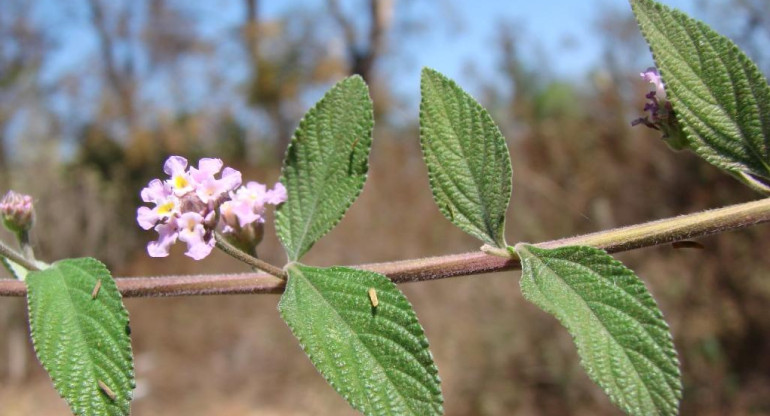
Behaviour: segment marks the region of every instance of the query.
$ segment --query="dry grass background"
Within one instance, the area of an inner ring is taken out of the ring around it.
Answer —
[[[538,119],[524,129],[514,123],[500,122],[509,141],[514,171],[514,191],[508,218],[508,241],[540,241],[681,214],[757,198],[735,181],[690,154],[670,152],[652,133],[627,128],[627,117],[612,98],[600,98],[591,112]],[[354,413],[313,368],[277,314],[277,295],[164,299],[128,299],[138,386],[132,407],[134,415],[302,415]],[[518,271],[400,286],[414,306],[428,336],[441,375],[447,415],[576,415],[621,414],[582,371],[569,335],[553,319],[523,300],[518,289]],[[770,320],[766,319],[770,297],[767,224],[702,240],[705,250],[677,250],[665,245],[617,256],[647,282],[672,328],[684,373],[685,393],[683,415],[770,414]],[[419,147],[417,130],[412,127],[400,131],[376,129],[370,178],[360,198],[340,225],[310,251],[304,262],[317,265],[352,264],[454,253],[477,249],[480,243],[458,231],[440,215],[432,200]],[[35,166],[36,175],[48,175],[49,181],[31,181],[35,175],[17,175],[14,183],[30,185],[41,207],[39,228],[54,233],[37,238],[45,257],[96,255],[115,263],[114,275],[123,276],[240,271],[245,269],[222,255],[194,263],[177,250],[167,259],[150,259],[144,253],[142,240],[152,236],[110,227],[117,222],[133,224],[132,210],[110,209],[123,201],[88,172],[69,180],[57,167]],[[4,416],[69,414],[34,358],[24,332],[22,299],[0,298],[0,413]],[[259,254],[277,265],[286,260],[270,228]],[[277,169],[243,166],[246,177],[270,182],[278,176]],[[79,210],[95,207],[105,210],[86,216]],[[497,120],[507,120],[510,115],[501,110]],[[89,230],[83,237],[76,233],[81,226]]]

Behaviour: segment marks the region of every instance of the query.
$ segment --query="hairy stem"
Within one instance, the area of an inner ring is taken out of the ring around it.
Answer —
[[[229,255],[251,266],[281,279],[282,280],[286,280],[286,272],[279,268],[273,265],[248,254],[239,249],[226,240],[225,238],[218,233],[215,233],[216,245],[217,247]]]
[[[770,198],[692,214],[537,244],[540,248],[554,248],[571,245],[589,245],[614,253],[691,239],[742,228],[770,221]],[[176,296],[197,295],[253,293],[281,293],[285,286],[285,280],[263,273],[199,275],[129,278],[117,278],[117,285],[122,294],[127,297]],[[383,273],[396,283],[432,280],[457,276],[472,275],[521,268],[518,258],[505,258],[479,251],[469,253],[392,262],[359,265],[354,267]],[[10,280],[0,280],[0,296],[24,296],[26,289],[22,282]]]
[[[39,269],[35,263],[34,257],[29,246],[28,241],[25,241],[26,244],[22,243],[22,247],[27,255],[25,256],[8,247],[0,240],[0,255],[31,271],[38,271]],[[0,288],[0,295],[3,295],[2,288]]]

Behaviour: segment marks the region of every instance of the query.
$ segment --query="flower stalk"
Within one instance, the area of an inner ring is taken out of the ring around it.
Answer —
[[[17,264],[25,268],[30,271],[36,271],[40,270],[38,266],[35,263],[34,257],[28,258],[28,255],[23,255],[17,252],[6,245],[0,241],[0,256],[4,257]],[[29,245],[25,246],[24,245],[25,251],[29,251]],[[1,288],[0,289],[0,295],[4,295]]]
[[[282,280],[286,280],[286,272],[278,267],[259,259],[244,252],[229,242],[220,233],[215,233],[216,245],[220,250],[233,257],[257,269],[261,270]]]

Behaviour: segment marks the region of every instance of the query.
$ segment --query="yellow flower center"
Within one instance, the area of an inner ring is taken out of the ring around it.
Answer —
[[[183,189],[187,187],[189,183],[184,175],[178,175],[174,177],[173,181],[173,185],[175,189]]]
[[[157,213],[160,215],[165,215],[171,213],[174,207],[174,203],[173,201],[169,201],[164,204],[160,205],[158,205],[157,209]]]

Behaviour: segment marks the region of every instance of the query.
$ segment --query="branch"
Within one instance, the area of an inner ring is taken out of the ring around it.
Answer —
[[[355,50],[356,38],[357,38],[355,29],[352,22],[348,21],[341,9],[338,0],[327,0],[327,6],[332,16],[343,31],[344,36],[348,47],[351,50]]]
[[[7,246],[2,242],[0,242],[0,256],[4,257],[13,262],[31,271],[35,271],[39,270],[38,266],[34,262],[34,260],[31,260],[18,253]]]
[[[348,19],[343,13],[338,0],[327,0],[327,6],[332,17],[341,28],[350,57],[351,73],[360,75],[370,84],[374,64],[382,52],[384,45],[384,38],[391,22],[393,7],[393,0],[369,0],[368,6],[369,22],[369,29],[367,37],[367,46],[361,47],[358,43],[358,36],[352,19]]]
[[[282,280],[286,280],[287,276],[286,272],[275,266],[245,253],[233,245],[224,238],[219,233],[215,232],[216,246],[225,253],[255,268],[266,272],[271,275],[278,277]]]
[[[589,245],[614,253],[702,237],[730,230],[735,230],[770,221],[770,198],[692,214],[537,244],[538,248],[553,248],[571,245]],[[119,290],[126,297],[146,297],[258,293],[282,293],[286,284],[283,280],[264,273],[197,275],[127,278],[116,278]],[[473,275],[521,268],[519,259],[498,257],[480,251],[469,253],[383,263],[364,264],[355,267],[384,274],[396,283],[425,281],[458,276]],[[23,282],[10,280],[0,280],[0,296],[24,296],[26,292]]]
[[[90,10],[91,17],[91,21],[97,33],[99,41],[99,49],[107,80],[114,92],[117,96],[122,110],[128,122],[129,128],[133,127],[135,116],[132,93],[128,80],[121,76],[118,70],[114,52],[115,49],[114,40],[107,26],[107,21],[103,4],[96,0],[89,0],[87,3]]]
[[[259,34],[260,30],[259,25],[259,7],[258,0],[245,0],[247,9],[244,33],[245,41],[251,61],[251,65],[256,68],[259,57]]]

